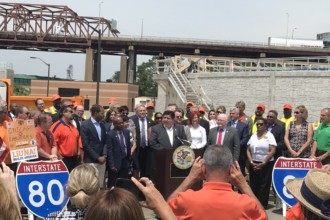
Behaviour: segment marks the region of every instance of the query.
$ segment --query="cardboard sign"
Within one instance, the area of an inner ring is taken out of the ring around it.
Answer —
[[[38,158],[38,152],[36,144],[36,137],[34,120],[17,120],[13,122],[7,122],[7,131],[9,142],[10,155],[12,163],[24,161]]]

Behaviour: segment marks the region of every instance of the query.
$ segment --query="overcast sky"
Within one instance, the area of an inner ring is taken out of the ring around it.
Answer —
[[[117,29],[122,33],[119,35],[129,35],[140,36],[143,19],[143,36],[169,37],[236,41],[259,42],[267,42],[268,37],[286,37],[288,16],[289,18],[289,29],[288,34],[290,38],[295,27],[294,38],[316,39],[316,34],[330,31],[329,14],[330,0],[319,0],[315,1],[305,0],[233,0],[229,1],[215,0],[198,1],[194,0],[168,0],[164,1],[150,0],[104,0],[101,6],[101,17],[117,19]],[[73,78],[83,80],[84,76],[85,54],[71,54],[55,53],[0,50],[0,61],[12,63],[16,74],[26,74],[47,75],[47,66],[39,61],[30,59],[31,56],[36,56],[51,64],[51,76],[66,77],[66,70],[71,63],[73,67]],[[30,1],[26,0],[21,2],[38,4],[67,5],[79,15],[84,16],[99,16],[99,5],[102,1],[82,0],[40,0]],[[102,60],[102,81],[110,78],[115,71],[119,70],[120,61],[119,57],[103,55]],[[138,63],[145,61],[149,57],[138,56]],[[8,0],[6,2],[19,2]]]

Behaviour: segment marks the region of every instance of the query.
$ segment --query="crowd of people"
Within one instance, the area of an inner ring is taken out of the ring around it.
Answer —
[[[88,219],[107,219],[111,216],[116,219],[143,219],[141,208],[136,208],[139,204],[134,196],[125,191],[114,187],[118,178],[131,179],[146,196],[145,206],[154,209],[158,215],[164,219],[203,219],[203,215],[218,216],[220,212],[224,219],[267,219],[265,211],[268,207],[274,161],[281,156],[296,158],[313,158],[325,165],[330,163],[330,108],[321,109],[320,120],[313,123],[307,123],[308,111],[303,104],[294,108],[287,102],[283,107],[283,118],[279,118],[276,110],[272,109],[267,112],[264,104],[257,104],[254,114],[250,117],[245,114],[245,101],[237,101],[226,114],[226,106],[220,106],[207,112],[205,107],[196,105],[192,102],[187,102],[185,110],[178,108],[176,104],[169,104],[163,112],[154,112],[155,108],[154,103],[140,104],[135,105],[135,114],[129,117],[129,108],[121,105],[112,99],[108,109],[94,103],[90,109],[90,118],[85,118],[83,106],[73,104],[71,100],[53,95],[53,106],[46,109],[44,100],[40,98],[35,100],[35,109],[30,109],[26,106],[18,106],[12,102],[8,109],[6,101],[0,101],[0,139],[9,147],[5,121],[34,119],[36,128],[36,139],[39,156],[38,160],[63,160],[70,173],[67,191],[72,205],[58,214]],[[164,149],[173,149],[183,145],[189,146],[194,149],[203,149],[203,158],[197,158],[189,174],[182,183],[170,196],[167,203],[152,183],[155,173],[155,162],[153,158],[153,151]],[[17,163],[12,163],[7,149],[0,154],[0,159],[4,158],[3,170],[7,172],[7,166],[16,173]],[[198,191],[188,190],[195,182],[204,180],[203,188]],[[232,191],[234,185],[240,194]],[[244,178],[249,174],[249,184]],[[90,195],[97,195],[94,200]],[[76,212],[83,216],[77,217]],[[17,206],[14,200],[13,207]],[[99,189],[112,189],[104,191]]]

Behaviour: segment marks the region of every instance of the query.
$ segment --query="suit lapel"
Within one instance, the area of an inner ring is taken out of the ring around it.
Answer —
[[[231,126],[230,128],[228,127],[227,126],[225,133],[225,135],[223,140],[223,144],[224,146],[227,141],[229,137],[231,132]]]

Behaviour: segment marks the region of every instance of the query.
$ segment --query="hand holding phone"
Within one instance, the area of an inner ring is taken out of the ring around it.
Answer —
[[[129,179],[119,178],[116,180],[115,187],[117,187],[122,188],[127,190],[134,194],[138,200],[139,201],[143,201],[145,200],[145,196],[144,195],[136,185]]]

